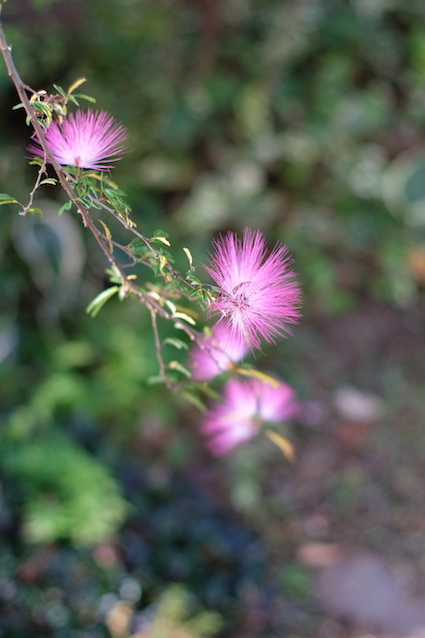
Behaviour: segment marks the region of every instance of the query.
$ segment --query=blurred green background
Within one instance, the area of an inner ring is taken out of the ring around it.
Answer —
[[[60,190],[47,186],[36,194],[44,219],[19,216],[12,205],[0,208],[0,534],[0,636],[200,638],[214,635],[228,638],[353,637],[363,616],[345,612],[345,622],[317,589],[317,575],[328,566],[325,549],[354,546],[415,567],[415,577],[425,578],[424,489],[425,346],[423,337],[425,261],[425,5],[421,0],[11,0],[3,8],[4,27],[21,77],[31,88],[51,90],[53,82],[65,87],[82,75],[88,79],[83,88],[130,130],[129,152],[118,164],[112,177],[128,195],[138,227],[148,237],[157,227],[168,231],[179,266],[187,267],[181,246],[189,246],[196,262],[203,261],[217,232],[260,227],[270,240],[288,244],[304,295],[303,321],[291,337],[257,355],[255,365],[293,385],[304,403],[302,418],[289,432],[298,456],[291,466],[268,440],[257,440],[225,459],[211,459],[198,432],[199,412],[162,388],[146,384],[157,369],[149,317],[137,302],[112,299],[94,320],[85,314],[87,304],[107,283],[105,259],[74,213],[56,216],[65,199]],[[4,65],[0,65],[0,189],[26,203],[36,172],[26,161],[29,132]]]

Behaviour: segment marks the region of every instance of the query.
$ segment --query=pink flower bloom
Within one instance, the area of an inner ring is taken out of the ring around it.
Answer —
[[[193,378],[197,381],[203,381],[211,379],[225,371],[231,369],[233,365],[242,359],[248,351],[249,347],[245,340],[236,335],[223,323],[219,323],[214,326],[211,337],[207,337],[195,346],[190,355],[190,366]]]
[[[236,379],[229,381],[225,387],[223,402],[215,404],[204,416],[202,430],[209,440],[209,447],[212,453],[219,455],[224,455],[240,444],[252,439],[260,430],[262,423],[268,421],[280,422],[294,417],[299,411],[299,405],[294,392],[289,386],[283,383],[276,387],[256,379],[250,379],[243,381]]]
[[[89,109],[85,112],[81,109],[70,115],[60,124],[54,121],[45,133],[46,141],[53,155],[60,165],[69,165],[97,170],[108,170],[114,166],[104,163],[110,160],[115,161],[119,159],[118,155],[124,151],[122,144],[128,137],[126,129],[107,113],[99,111],[94,112]],[[44,153],[36,137],[26,150],[40,157],[44,157]]]
[[[232,232],[214,242],[214,250],[209,266],[204,266],[220,289],[219,295],[212,304],[212,310],[221,313],[224,320],[232,329],[233,333],[245,339],[251,347],[260,348],[260,335],[270,342],[274,342],[274,337],[288,331],[286,324],[296,322],[300,315],[299,310],[301,295],[299,288],[293,280],[293,273],[288,269],[291,261],[285,246],[277,246],[268,256],[264,234],[245,228],[242,241]]]

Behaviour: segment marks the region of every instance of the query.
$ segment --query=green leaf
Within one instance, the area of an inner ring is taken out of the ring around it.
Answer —
[[[280,381],[273,377],[265,373],[254,368],[250,367],[246,364],[242,364],[242,365],[234,369],[238,374],[249,377],[258,379],[265,383],[271,385],[276,388],[280,386]]]
[[[188,391],[184,391],[180,392],[180,396],[181,396],[190,403],[203,412],[207,409],[204,403],[195,395]]]
[[[36,165],[40,167],[43,166],[44,162],[44,160],[40,157],[34,157],[29,163],[29,165]]]
[[[0,194],[0,205],[12,203],[19,203],[18,201],[11,196],[6,194]]]
[[[162,237],[167,239],[169,238],[169,234],[166,232],[160,229],[158,229],[154,231],[153,236],[154,238],[158,237]]]
[[[52,106],[52,108],[55,112],[64,117],[66,117],[67,112],[65,108],[62,105],[55,103]]]
[[[58,212],[58,216],[61,216],[65,210],[70,210],[72,206],[72,202],[70,201],[68,201],[60,208]]]
[[[169,251],[166,250],[161,248],[157,248],[156,251],[159,254],[157,255],[163,256],[170,262],[174,262],[174,259],[172,255]]]
[[[120,290],[120,286],[113,286],[103,291],[93,299],[87,307],[85,311],[93,317],[95,317],[106,302],[109,299]]]
[[[194,326],[196,325],[196,321],[191,317],[185,313],[181,312],[177,312],[173,314],[174,319],[175,318],[179,318],[182,319],[188,323]]]
[[[59,86],[55,84],[53,84],[53,86],[59,94],[63,96],[64,97],[66,97],[66,92]]]
[[[58,181],[57,179],[53,178],[46,178],[39,183],[39,186],[44,185],[56,185]]]
[[[43,213],[42,209],[41,209],[37,207],[31,207],[33,208],[29,208],[28,211],[29,212],[33,215],[38,215],[42,218],[43,217]]]
[[[189,271],[188,272],[186,276],[187,281],[192,284],[201,286],[202,284],[202,282]]]
[[[82,78],[79,78],[70,85],[67,90],[67,94],[70,95],[75,90],[79,87],[85,82],[87,81],[85,77],[80,77]]]
[[[183,247],[183,251],[184,251],[188,259],[190,267],[191,269],[193,266],[193,259],[192,255],[190,251],[187,247]]]
[[[171,246],[170,242],[165,237],[161,236],[157,236],[150,239],[150,242],[154,243],[152,242],[158,241],[168,246]]]
[[[12,203],[20,203],[16,201],[18,200],[10,199],[12,200],[8,200],[0,201],[0,205]]]
[[[209,304],[211,301],[211,297],[208,291],[201,289],[202,290],[194,291],[194,293],[193,298],[196,299],[197,298],[198,303]]]
[[[49,115],[51,112],[51,108],[44,103],[39,101],[35,101],[31,104],[35,110],[37,110],[46,115]]]
[[[151,254],[151,250],[149,248],[142,240],[138,239],[134,239],[128,246],[128,247],[133,254],[137,256],[137,255],[144,256],[149,253],[150,254]]]
[[[166,298],[165,303],[170,310],[173,316],[177,311],[177,309],[174,303],[167,299]]]
[[[64,433],[55,432],[54,429],[39,437],[34,441],[28,441],[25,446],[19,446],[9,455],[12,475],[31,485],[31,495],[24,504],[22,513],[23,523],[22,531],[25,538],[32,542],[51,543],[68,537],[75,544],[91,546],[105,541],[112,536],[129,512],[129,506],[124,500],[119,486],[102,464]]]
[[[121,274],[115,265],[113,265],[112,268],[106,270],[106,272],[109,276],[111,282],[116,283],[121,285],[122,283],[122,276]]]
[[[203,393],[207,397],[216,401],[220,399],[221,395],[214,389],[206,383],[204,382],[199,382],[195,384],[194,384],[198,391]]]
[[[126,203],[125,198],[126,194],[119,189],[111,188],[105,188],[103,192],[106,196],[110,204],[119,212],[123,213],[127,213],[131,211],[130,206]]]
[[[169,344],[180,350],[183,349],[187,350],[188,349],[188,345],[184,342],[179,339],[175,338],[166,338],[163,342],[163,344]]]
[[[90,96],[83,94],[76,94],[73,96],[79,98],[84,99],[92,103],[95,103],[96,101],[96,99]]]
[[[94,203],[91,198],[87,197],[80,197],[79,200],[83,205],[84,206],[89,209],[89,208],[93,207],[98,209],[102,208],[99,205]]]
[[[12,110],[17,110],[21,108],[24,108],[24,105],[21,103],[18,104],[12,107]]]
[[[98,210],[102,210],[102,206],[97,202],[95,198],[90,197],[86,197],[88,198],[81,198],[81,202],[88,208],[92,207]]]
[[[70,95],[68,95],[69,100],[71,101],[78,106],[79,106],[79,103],[75,97],[76,96]]]
[[[161,376],[151,376],[153,377],[149,377],[147,380],[148,385],[152,385],[164,383],[164,378]]]
[[[184,366],[177,361],[171,361],[167,366],[169,369],[176,370],[180,372],[186,376],[187,378],[191,378],[191,372]]]
[[[290,461],[294,460],[295,453],[294,448],[291,442],[287,438],[272,430],[268,429],[264,430],[264,432],[267,437],[274,443],[279,447],[282,452]]]
[[[175,279],[173,282],[173,286],[178,289],[188,293],[190,294],[192,292],[190,287],[189,284],[183,281],[178,280],[180,279]]]

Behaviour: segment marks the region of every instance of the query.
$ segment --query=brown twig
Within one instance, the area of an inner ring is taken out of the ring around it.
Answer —
[[[43,174],[47,174],[46,167],[46,159],[44,159],[42,164],[39,169],[38,173],[33,189],[31,190],[28,203],[19,213],[21,216],[25,216],[32,206],[33,202],[34,196],[40,184],[41,180]]]
[[[164,381],[165,385],[170,389],[172,389],[172,383],[167,375],[166,371],[166,367],[162,355],[162,346],[159,335],[157,323],[157,315],[154,309],[150,308],[151,320],[155,343],[156,349],[156,353],[159,367],[160,371],[160,375]]]

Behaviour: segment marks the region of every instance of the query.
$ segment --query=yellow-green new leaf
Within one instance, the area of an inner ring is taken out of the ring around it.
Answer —
[[[147,379],[147,383],[148,385],[152,385],[163,384],[165,381],[163,377],[158,375],[159,376],[154,376],[150,377]]]
[[[87,307],[85,311],[93,317],[95,317],[106,302],[109,299],[120,290],[120,286],[113,286],[103,291],[93,299]]]
[[[279,387],[281,382],[273,377],[269,375],[254,368],[236,367],[235,371],[241,375],[256,378],[277,388]]]
[[[112,238],[112,234],[106,223],[99,219],[98,221],[100,222],[103,227],[106,235],[108,239],[111,239]],[[112,243],[110,241],[109,244],[109,250],[112,254],[114,249],[114,248]]]
[[[6,194],[0,194],[0,205],[12,203],[19,203],[18,201],[11,196]]]
[[[170,246],[171,246],[170,242],[165,237],[159,236],[155,236],[157,237],[150,238],[149,242],[158,241],[164,244],[169,247]]]
[[[173,316],[173,318],[178,318],[182,319],[188,323],[194,326],[196,325],[196,323],[194,319],[188,315],[184,313],[180,312],[175,312]]]
[[[168,364],[168,368],[173,370],[177,370],[186,376],[186,377],[191,378],[191,373],[188,369],[178,362],[176,361],[172,361]]]
[[[289,440],[272,430],[266,430],[264,432],[265,434],[274,444],[278,446],[285,456],[291,461],[294,459],[295,454],[293,445],[291,444]]]
[[[192,255],[190,251],[187,247],[183,247],[183,251],[184,251],[188,259],[190,267],[191,269],[193,266],[193,259]]]
[[[206,407],[202,401],[195,395],[190,392],[186,391],[184,391],[180,392],[180,394],[184,399],[193,405],[202,412],[206,411]]]
[[[164,345],[169,344],[180,350],[183,349],[187,350],[188,349],[188,345],[184,342],[176,338],[172,338],[168,337],[163,342]]]
[[[86,78],[82,77],[78,79],[73,83],[71,84],[67,91],[68,96],[70,94],[85,82],[86,82]]]
[[[28,212],[32,215],[39,215],[42,219],[43,215],[43,210],[37,207],[32,207],[28,209]]]

